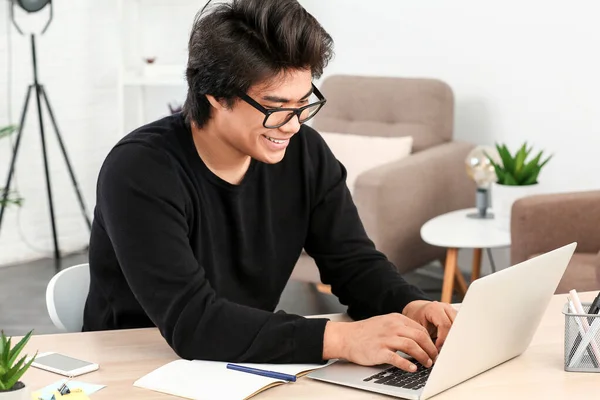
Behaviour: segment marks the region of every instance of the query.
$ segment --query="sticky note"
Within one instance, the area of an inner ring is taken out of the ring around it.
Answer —
[[[54,394],[56,400],[89,400],[89,396],[105,387],[105,385],[90,384],[88,383],[78,381],[63,379],[32,393],[32,400],[50,400]],[[65,382],[72,393],[61,396],[58,390]]]
[[[79,389],[73,389],[69,394],[65,394],[61,396],[55,396],[55,399],[58,400],[62,399],[65,400],[90,400],[86,393],[83,390]]]

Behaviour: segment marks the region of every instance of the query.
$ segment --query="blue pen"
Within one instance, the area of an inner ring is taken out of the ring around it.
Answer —
[[[254,374],[276,379],[279,379],[292,382],[296,382],[296,376],[272,371],[263,370],[255,368],[233,364],[227,364],[227,369]]]

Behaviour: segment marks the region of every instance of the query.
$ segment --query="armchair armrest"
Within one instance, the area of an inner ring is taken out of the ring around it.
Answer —
[[[428,245],[421,239],[420,230],[423,224],[433,217],[458,209],[473,207],[475,203],[475,184],[468,177],[465,168],[465,158],[474,145],[460,142],[449,142],[413,154],[408,157],[368,171],[358,176],[355,185],[354,200],[366,230],[378,249],[384,253],[403,273],[437,259],[444,259],[445,249]]]
[[[600,249],[600,230],[597,225],[600,220],[600,191],[585,191],[568,193],[546,194],[525,197],[514,202],[511,213],[511,235],[512,239],[511,254],[511,263],[517,263],[525,260],[532,255],[549,251],[574,241],[578,242],[577,252],[597,254]]]

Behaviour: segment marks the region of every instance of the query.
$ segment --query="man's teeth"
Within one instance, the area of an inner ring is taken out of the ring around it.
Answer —
[[[282,144],[286,142],[286,140],[280,140],[276,139],[266,136],[265,136],[267,139],[273,142],[278,144]]]

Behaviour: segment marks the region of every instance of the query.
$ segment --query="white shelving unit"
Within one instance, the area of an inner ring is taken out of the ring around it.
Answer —
[[[174,101],[182,105],[186,88],[185,73],[189,32],[196,13],[204,5],[204,1],[190,0],[118,0],[118,21],[121,40],[120,63],[118,83],[118,99],[122,136],[137,127],[169,114],[168,105]],[[144,60],[148,57],[155,57],[157,61],[148,65]]]
[[[180,86],[186,84],[184,77],[180,75],[172,74],[164,74],[155,76],[151,76],[140,74],[136,74],[135,72],[127,71],[123,74],[122,87],[132,86],[136,87],[169,86]]]

